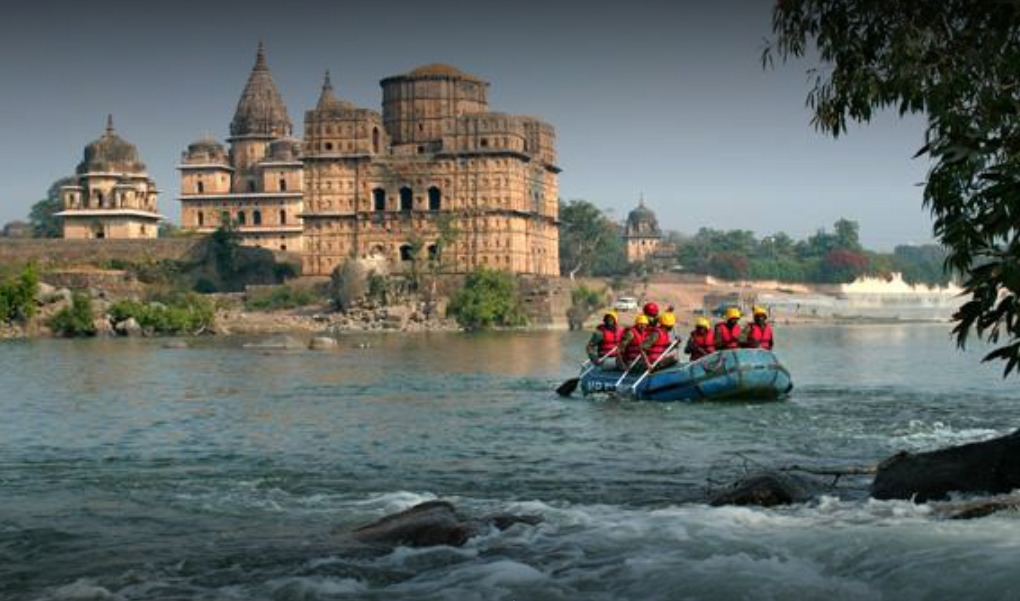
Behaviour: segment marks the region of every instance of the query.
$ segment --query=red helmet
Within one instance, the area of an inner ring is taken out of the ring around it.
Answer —
[[[658,317],[659,309],[657,304],[653,302],[649,302],[644,305],[643,310],[644,314],[650,317]]]

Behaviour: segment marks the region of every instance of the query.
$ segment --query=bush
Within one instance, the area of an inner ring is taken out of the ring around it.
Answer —
[[[567,312],[568,324],[571,330],[581,329],[583,324],[597,307],[604,305],[606,300],[605,295],[583,285],[572,288],[571,295],[571,305]]]
[[[526,325],[527,319],[522,310],[515,279],[511,274],[496,270],[480,267],[468,275],[462,288],[454,294],[448,307],[448,315],[454,317],[460,325],[471,330],[487,329],[495,326],[506,327]]]
[[[312,304],[318,301],[319,297],[312,291],[306,288],[298,288],[285,285],[273,288],[267,293],[248,298],[245,303],[245,307],[250,310],[267,311],[289,309]]]
[[[73,293],[72,298],[72,307],[63,309],[50,318],[47,325],[58,335],[66,337],[79,337],[92,336],[96,334],[96,330],[92,311],[91,300],[88,296],[80,293]]]
[[[194,293],[178,293],[166,298],[161,302],[145,303],[128,300],[115,302],[109,309],[109,314],[116,323],[133,318],[144,329],[159,334],[195,334],[212,325],[215,317],[215,308],[212,302]]]
[[[35,302],[39,282],[37,273],[34,267],[29,265],[17,276],[9,276],[0,278],[0,322],[8,322],[26,319],[34,315],[36,307]]]

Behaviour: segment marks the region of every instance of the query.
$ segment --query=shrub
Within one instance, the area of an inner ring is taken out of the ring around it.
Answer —
[[[250,310],[267,311],[289,309],[312,304],[318,301],[319,297],[312,291],[306,288],[300,288],[285,285],[272,288],[268,293],[248,297],[245,303],[245,307]]]
[[[26,319],[34,315],[36,307],[35,302],[39,282],[37,273],[34,267],[29,264],[18,276],[9,276],[0,278],[0,322],[8,322],[18,319]]]
[[[72,298],[72,306],[61,310],[52,317],[47,324],[54,333],[66,337],[79,337],[92,336],[96,334],[96,330],[92,311],[91,300],[88,296],[80,293],[73,293]]]
[[[511,274],[496,270],[480,267],[468,275],[462,288],[455,293],[448,307],[448,315],[454,317],[461,326],[472,330],[487,329],[493,327],[508,327],[526,325],[527,319],[522,310],[515,279]]]
[[[212,325],[215,318],[215,308],[212,302],[194,293],[177,293],[166,298],[161,302],[145,303],[128,300],[115,302],[109,309],[110,316],[116,322],[124,321],[133,318],[144,329],[159,334],[195,334]]]

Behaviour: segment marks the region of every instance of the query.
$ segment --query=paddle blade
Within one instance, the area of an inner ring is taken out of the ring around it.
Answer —
[[[560,385],[560,386],[556,388],[556,393],[561,396],[570,396],[576,389],[579,383],[580,379],[575,377],[567,380]]]

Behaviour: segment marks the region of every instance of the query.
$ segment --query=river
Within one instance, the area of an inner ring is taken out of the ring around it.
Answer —
[[[0,598],[8,600],[313,600],[326,599],[573,600],[939,600],[1020,598],[1020,516],[1009,512],[971,521],[942,520],[926,505],[867,499],[867,478],[845,478],[817,501],[780,509],[708,507],[704,494],[757,467],[870,465],[900,450],[920,451],[1007,434],[1020,425],[1016,381],[1000,379],[1001,366],[979,364],[980,349],[956,350],[945,325],[779,326],[779,353],[797,385],[788,401],[756,404],[675,404],[558,398],[551,389],[576,372],[585,336],[579,333],[447,334],[344,336],[337,352],[246,349],[238,339],[201,339],[187,349],[165,349],[162,340],[51,340],[0,343]],[[335,544],[338,534],[430,499],[447,499],[472,516],[500,511],[540,515],[544,523],[484,533],[461,548],[398,549],[382,555],[350,554]]]

